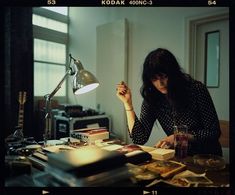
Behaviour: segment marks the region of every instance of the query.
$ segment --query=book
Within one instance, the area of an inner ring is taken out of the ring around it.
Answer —
[[[117,167],[122,166],[126,163],[126,156],[123,154],[119,152],[115,151],[107,151],[102,149],[95,146],[86,146],[81,148],[58,153],[48,153],[48,162],[49,166],[56,168],[67,173],[70,173],[77,176],[78,177],[83,177],[95,174],[112,169]]]
[[[142,167],[149,170],[160,174],[162,178],[168,178],[186,169],[186,165],[183,164],[179,162],[171,160],[161,161],[163,160],[152,160],[151,162],[142,164],[141,167]]]
[[[71,135],[71,137],[76,138],[84,142],[90,143],[94,143],[97,140],[102,140],[109,139],[109,131],[105,128],[86,128],[82,129],[78,129],[73,131]]]
[[[153,159],[160,160],[168,160],[174,157],[175,153],[175,150],[171,149],[156,148],[156,149],[149,152],[152,156]]]
[[[123,165],[115,168],[83,177],[76,177],[74,174],[62,171],[57,168],[51,166],[47,166],[45,172],[44,170],[45,177],[41,174],[37,174],[35,179],[39,186],[44,186],[65,187],[101,187],[122,186],[133,186],[132,178],[132,174],[129,170],[129,168],[127,165]]]
[[[133,144],[125,145],[111,144],[111,145],[103,147],[103,149],[111,151],[116,151],[121,153],[125,155],[127,159],[127,162],[130,163],[135,164],[139,164],[148,161],[152,159],[152,156],[147,152],[143,150],[142,149],[140,146]]]
[[[149,146],[143,145],[137,145],[141,147],[141,149],[147,152],[150,152],[156,149],[157,148]]]
[[[168,160],[174,157],[175,153],[175,150],[171,149],[157,148],[143,145],[139,145],[142,149],[143,150],[151,154],[153,159],[160,160]]]
[[[144,151],[140,146],[134,144],[130,144],[128,145],[124,145],[121,149],[120,147],[117,151],[121,152],[121,153],[125,154],[125,155],[127,158],[127,162],[130,163],[134,164],[138,164],[148,161],[152,159],[152,157],[149,153]]]

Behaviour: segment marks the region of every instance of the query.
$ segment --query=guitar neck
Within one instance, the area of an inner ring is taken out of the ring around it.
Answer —
[[[24,104],[19,104],[19,108],[18,119],[18,126],[22,128],[20,129],[23,129],[24,115]]]
[[[24,104],[26,100],[26,92],[24,91],[20,91],[19,94],[18,103],[19,101],[19,106],[18,121],[18,126],[22,128],[20,129],[23,129],[24,113]]]

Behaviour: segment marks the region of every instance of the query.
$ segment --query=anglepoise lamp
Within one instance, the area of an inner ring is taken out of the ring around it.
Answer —
[[[46,103],[45,107],[46,107],[45,123],[44,142],[45,146],[47,144],[47,140],[51,137],[51,100],[52,98],[61,87],[61,86],[67,77],[68,75],[73,76],[72,85],[73,89],[73,93],[76,95],[82,94],[90,91],[94,89],[99,86],[99,83],[95,76],[91,73],[89,71],[85,70],[80,60],[77,60],[73,58],[70,53],[69,58],[69,68],[64,76],[56,87],[51,93],[44,96]],[[71,65],[71,60],[75,61],[74,62],[72,66]]]

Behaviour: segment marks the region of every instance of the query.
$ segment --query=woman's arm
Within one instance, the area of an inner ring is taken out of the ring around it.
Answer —
[[[130,136],[132,139],[133,143],[138,144],[145,144],[148,140],[152,130],[154,123],[156,120],[156,115],[150,107],[144,100],[141,107],[140,117],[135,116],[135,120],[133,128],[131,133]]]
[[[129,133],[132,134],[133,127],[135,122],[135,118],[136,116],[134,111],[133,106],[131,107],[128,105],[124,105],[126,113],[128,128],[129,129]]]
[[[135,114],[134,109],[132,103],[131,91],[126,84],[123,81],[118,84],[117,83],[116,89],[116,93],[117,97],[121,100],[124,106],[127,118],[128,128],[131,135],[131,133],[134,125],[135,119]]]
[[[123,103],[124,107],[126,111],[127,122],[128,124],[129,134],[135,144],[143,144],[147,142],[152,130],[153,125],[156,119],[155,115],[154,115],[149,106],[144,100],[141,107],[140,119],[139,120],[134,111],[134,109],[132,104],[131,91],[128,87],[124,82],[121,82],[121,83],[117,85],[117,92],[116,94],[118,97]]]

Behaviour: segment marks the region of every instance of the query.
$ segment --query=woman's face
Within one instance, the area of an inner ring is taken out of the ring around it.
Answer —
[[[167,94],[167,90],[168,78],[166,74],[159,74],[161,75],[156,75],[156,77],[152,79],[151,80],[152,84],[154,85],[157,90],[163,94]]]

